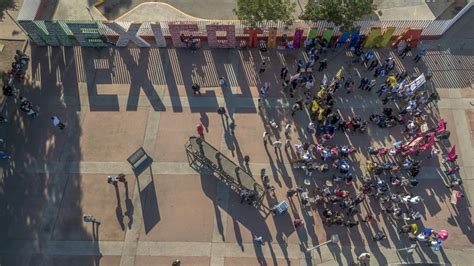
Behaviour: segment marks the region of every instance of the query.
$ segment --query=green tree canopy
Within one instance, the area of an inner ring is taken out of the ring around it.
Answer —
[[[16,7],[15,0],[0,0],[0,19],[1,21],[4,17],[5,13],[4,13],[6,10],[13,9]]]
[[[265,21],[278,21],[289,22],[293,20],[293,13],[294,13],[296,4],[291,2],[290,0],[237,0],[237,8],[233,9],[238,18],[253,27],[257,26],[258,23]]]
[[[341,26],[345,30],[350,31],[354,29],[354,22],[367,14],[369,14],[374,11],[377,7],[373,4],[373,0],[319,0],[317,3],[310,0],[307,5],[304,14],[304,19],[315,21],[324,20],[335,23],[337,26]]]

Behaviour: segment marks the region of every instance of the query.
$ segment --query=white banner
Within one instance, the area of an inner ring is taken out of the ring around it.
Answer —
[[[416,89],[420,87],[424,84],[426,83],[426,79],[424,73],[422,73],[422,74],[410,83],[409,84],[405,86],[405,89],[410,91],[412,92],[416,90]]]

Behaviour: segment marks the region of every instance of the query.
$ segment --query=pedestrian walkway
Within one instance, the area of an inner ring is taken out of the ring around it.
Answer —
[[[439,252],[421,244],[413,254],[397,250],[409,247],[410,243],[405,235],[397,234],[402,222],[393,220],[381,210],[386,207],[370,195],[360,207],[360,213],[353,216],[361,224],[352,228],[323,224],[322,205],[305,206],[298,197],[287,199],[287,190],[311,183],[310,191],[332,179],[333,170],[327,173],[316,172],[310,177],[301,169],[296,169],[290,150],[263,146],[262,133],[268,130],[272,141],[284,138],[282,130],[287,123],[293,124],[288,136],[291,145],[316,140],[306,132],[312,104],[292,116],[291,109],[303,95],[296,91],[293,98],[281,87],[280,70],[284,65],[294,75],[297,59],[308,58],[303,51],[211,50],[205,48],[192,52],[186,49],[92,48],[79,47],[51,48],[33,46],[28,52],[31,57],[28,83],[20,89],[40,109],[40,116],[32,119],[20,113],[14,101],[6,107],[11,123],[0,128],[0,137],[5,139],[5,147],[12,155],[12,161],[1,161],[4,190],[0,191],[0,201],[6,204],[0,213],[0,264],[66,265],[72,262],[84,265],[167,265],[178,258],[185,264],[200,265],[312,264],[349,265],[363,252],[370,252],[372,263],[381,265],[426,262],[464,265],[473,259],[471,226],[472,208],[468,203],[473,196],[474,161],[471,116],[473,95],[453,84],[437,90],[442,100],[425,111],[431,125],[442,116],[452,136],[436,144],[444,152],[455,144],[459,157],[457,161],[463,181],[462,189],[466,199],[455,205],[451,204],[451,192],[446,186],[441,157],[428,159],[423,152],[417,158],[422,161],[417,186],[408,190],[425,200],[415,207],[422,217],[418,226],[449,230],[449,237]],[[289,212],[282,216],[271,216],[240,202],[240,197],[220,182],[208,170],[196,171],[190,168],[184,145],[191,135],[196,135],[197,123],[203,123],[205,139],[247,171],[264,187],[263,176],[268,175],[270,186],[263,202],[270,207],[282,200],[291,201]],[[376,160],[367,153],[368,146],[386,147],[405,136],[402,125],[384,129],[369,123],[366,133],[337,132],[327,143],[351,145],[356,151],[348,158],[354,173],[353,185],[339,184],[355,196],[362,186],[362,176],[370,173],[365,167],[367,160]],[[384,106],[376,93],[355,88],[348,94],[343,86],[334,95],[333,109],[346,119],[357,114],[365,120],[373,113],[380,113]],[[314,72],[314,91],[318,91],[325,74],[331,80],[344,65],[343,76],[359,84],[361,77],[374,75],[347,50],[329,50],[321,56],[328,58],[328,68],[322,72]],[[394,57],[397,72],[405,70],[416,76],[430,69],[431,51],[417,64],[411,52],[403,60],[391,49],[375,50],[375,57],[382,62],[389,57]],[[140,175],[133,171],[125,159],[142,146],[154,161]],[[305,249],[326,242],[334,233],[339,235],[340,245],[329,244],[306,255]],[[107,183],[106,176],[124,173],[128,183],[115,186]],[[97,230],[81,219],[85,212],[102,221]],[[50,116],[59,116],[66,126],[63,131],[51,125]],[[271,85],[267,95],[260,103],[259,89],[266,81]],[[384,232],[388,240],[374,242],[372,238],[376,232]],[[195,82],[200,83],[202,95],[195,95],[190,87]],[[386,104],[398,111],[406,102],[400,101]],[[374,213],[373,223],[362,222],[368,212]],[[219,77],[225,77],[230,87],[220,88]],[[257,74],[263,59],[269,65],[263,73]],[[305,224],[294,229],[293,220],[299,217]],[[265,245],[254,244],[254,236],[262,236]],[[228,118],[217,113],[218,107],[225,107]],[[271,126],[270,119],[279,125],[278,130]],[[230,121],[235,124],[235,130],[229,130]]]

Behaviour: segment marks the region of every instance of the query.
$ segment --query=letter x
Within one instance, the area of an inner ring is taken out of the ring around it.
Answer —
[[[112,23],[108,23],[104,25],[106,25],[117,33],[119,34],[119,38],[116,44],[117,47],[124,47],[128,45],[129,41],[131,41],[140,47],[150,47],[151,45],[143,39],[137,35],[141,25],[141,23],[131,23],[127,31],[121,26],[118,23],[114,22]]]

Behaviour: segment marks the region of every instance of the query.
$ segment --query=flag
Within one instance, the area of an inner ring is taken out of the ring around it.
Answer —
[[[456,156],[455,145],[453,145],[449,151],[448,154],[448,158],[454,158]]]
[[[313,113],[314,112],[316,111],[320,108],[316,100],[313,100],[311,109]]]
[[[326,86],[328,82],[328,78],[327,78],[326,74],[324,74],[322,82],[323,85]]]
[[[336,74],[336,76],[335,76],[338,80],[342,79],[342,74],[343,68],[341,67]]]

